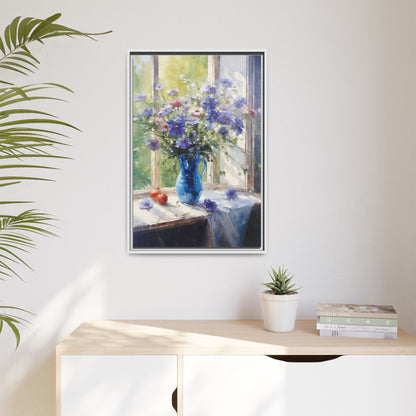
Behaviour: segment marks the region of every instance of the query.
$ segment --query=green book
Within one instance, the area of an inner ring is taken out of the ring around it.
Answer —
[[[398,327],[398,319],[371,318],[349,317],[319,316],[319,323],[324,324],[350,325],[376,326]]]

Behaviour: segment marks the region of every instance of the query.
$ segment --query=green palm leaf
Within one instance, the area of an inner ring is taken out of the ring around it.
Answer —
[[[86,37],[95,41],[94,36],[110,33],[110,31],[99,33],[86,33],[61,25],[55,23],[61,16],[60,12],[45,19],[37,19],[29,17],[23,19],[19,16],[14,19],[5,29],[3,39],[0,35],[0,50],[4,56],[0,58],[0,68],[5,69],[26,75],[38,68],[39,61],[33,56],[29,49],[30,43],[35,42],[43,43],[45,39],[62,36],[75,37]],[[5,83],[8,81],[0,81]]]
[[[55,83],[31,84],[23,86],[15,86],[11,79],[2,79],[0,85],[0,190],[29,180],[50,181],[44,174],[58,168],[50,165],[54,160],[69,158],[59,152],[68,145],[68,137],[64,132],[68,130],[80,130],[71,124],[60,120],[54,115],[31,107],[32,104],[45,101],[65,101],[54,96],[53,92],[58,90],[73,93],[68,87]],[[57,13],[45,19],[17,16],[5,29],[2,37],[0,33],[0,73],[19,74],[27,75],[35,71],[41,62],[30,52],[30,43],[37,42],[44,44],[44,40],[54,37],[84,37],[95,40],[94,36],[111,32],[95,33],[85,33],[56,23],[62,14]],[[24,258],[36,247],[35,235],[50,236],[56,235],[51,231],[54,219],[49,215],[30,209],[15,215],[0,214],[0,280],[16,277],[21,278],[19,271],[21,267],[31,268]],[[20,316],[21,312],[28,313],[24,309],[8,306],[0,307],[0,334],[5,325],[14,333],[17,348],[20,342],[20,327],[29,321]],[[17,204],[25,204],[31,201],[8,200],[3,198],[0,202],[1,207]],[[29,169],[29,175],[16,173]]]
[[[1,306],[0,309],[0,325],[0,334],[3,329],[5,324],[10,328],[14,335],[16,340],[16,350],[20,343],[21,338],[19,329],[17,325],[24,325],[29,324],[28,320],[18,315],[9,313],[6,311],[15,311],[16,313],[23,312],[28,314],[32,314],[31,313],[21,308],[10,306]]]
[[[33,158],[48,158],[48,161],[66,158],[56,152],[56,146],[67,145],[64,140],[67,136],[60,132],[43,128],[47,126],[52,127],[56,126],[79,130],[75,126],[59,120],[52,114],[37,110],[25,108],[21,109],[9,108],[13,104],[25,102],[29,103],[35,99],[52,100],[56,98],[38,94],[40,90],[59,88],[68,91],[72,90],[59,84],[47,84],[35,85],[31,84],[23,87],[0,88],[0,159],[16,158],[19,163],[23,158],[27,159]],[[6,186],[25,180],[50,180],[42,177],[28,177],[19,175],[19,176],[8,176],[0,177],[0,186],[5,184],[1,181],[9,181]],[[45,165],[21,163],[10,165],[0,165],[0,169],[15,168],[56,169],[53,167]]]
[[[35,234],[49,236],[55,235],[50,229],[53,218],[49,215],[32,210],[27,210],[17,215],[0,215],[0,262],[0,270],[3,266],[3,274],[10,277],[15,276],[21,278],[15,267],[17,265],[22,265],[31,268],[23,259],[21,255],[22,251],[26,253],[28,248],[35,248],[36,244],[31,236]]]

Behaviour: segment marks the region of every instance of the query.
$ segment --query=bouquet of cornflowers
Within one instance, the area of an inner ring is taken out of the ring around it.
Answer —
[[[247,100],[239,95],[231,80],[226,78],[219,79],[215,84],[204,84],[199,88],[188,80],[181,77],[182,82],[188,83],[187,95],[182,96],[179,89],[172,89],[165,91],[163,83],[154,85],[155,93],[151,97],[142,92],[136,95],[134,101],[139,103],[139,112],[134,115],[133,121],[140,124],[143,133],[147,136],[146,147],[153,151],[161,150],[169,156],[173,157],[183,154],[200,154],[208,160],[212,160],[218,149],[225,146],[237,147],[238,136],[243,134],[247,124],[257,115],[257,111],[247,106]]]

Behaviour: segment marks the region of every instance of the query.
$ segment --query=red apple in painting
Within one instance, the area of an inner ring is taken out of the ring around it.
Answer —
[[[157,198],[161,193],[161,191],[160,190],[156,190],[149,193],[150,198],[154,199],[158,199]]]
[[[168,196],[165,194],[161,194],[157,196],[157,202],[162,205],[166,204],[168,200]]]

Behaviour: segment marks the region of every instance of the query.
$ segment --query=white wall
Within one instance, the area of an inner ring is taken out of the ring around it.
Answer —
[[[58,11],[63,13],[61,23],[87,31],[115,31],[96,42],[66,39],[51,40],[45,48],[37,48],[42,68],[31,81],[62,82],[76,91],[67,104],[54,104],[51,109],[84,131],[73,135],[72,161],[63,162],[56,183],[26,186],[13,192],[38,201],[38,207],[56,215],[60,219],[61,239],[40,240],[39,250],[28,259],[37,273],[24,272],[26,284],[13,280],[1,285],[1,302],[26,308],[36,313],[32,327],[24,331],[21,349],[13,353],[13,338],[5,332],[0,336],[0,414],[6,416],[52,416],[54,412],[54,346],[83,320],[101,318],[146,319],[232,319],[261,317],[258,293],[270,266],[284,263],[295,275],[303,290],[298,317],[313,319],[318,301],[394,304],[398,309],[401,326],[416,334],[415,279],[416,218],[415,69],[415,3],[410,0],[280,1],[163,1],[44,0],[40,2],[17,0],[1,6],[0,27],[4,28],[16,15],[46,17]],[[126,248],[126,84],[126,58],[128,49],[147,50],[202,50],[267,49],[268,172],[268,251],[266,255],[127,255]]]

